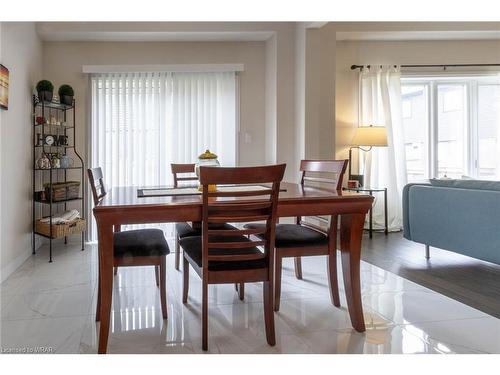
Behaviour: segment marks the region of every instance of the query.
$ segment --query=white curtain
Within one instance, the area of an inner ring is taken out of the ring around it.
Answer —
[[[171,101],[171,79],[168,73],[128,73],[123,74],[115,74],[97,75],[92,77],[92,88],[91,167],[102,167],[107,186],[145,185],[158,185],[167,183],[168,169],[168,159],[166,155],[168,149],[167,126],[167,115],[170,111]]]
[[[360,76],[360,126],[374,125],[385,126],[387,130],[388,142],[388,147],[374,147],[370,152],[366,153],[366,160],[364,168],[365,176],[365,185],[378,188],[388,187],[388,225],[390,231],[399,231],[402,227],[402,191],[406,181],[406,171],[404,142],[402,121],[401,86],[400,80],[401,76],[399,67],[389,66],[388,67],[371,65],[373,68],[363,67]],[[374,227],[379,228],[384,228],[384,215],[383,196],[379,193],[375,193],[376,199],[373,211]]]
[[[208,149],[218,154],[221,165],[232,166],[236,164],[236,142],[237,126],[236,111],[237,89],[235,72],[212,73],[182,73],[154,72],[152,73],[132,73],[98,74],[91,76],[91,120],[90,167],[102,167],[106,185],[110,188],[118,186],[149,186],[170,185],[172,181],[170,163],[195,163],[198,155]],[[95,226],[91,238],[95,240]]]
[[[224,166],[234,166],[236,162],[236,86],[235,73],[177,73],[172,75],[172,126],[170,130],[169,138],[175,142],[170,143],[169,149],[170,153],[169,158],[177,162],[188,163],[196,161],[198,155],[207,148],[219,155],[219,162]]]

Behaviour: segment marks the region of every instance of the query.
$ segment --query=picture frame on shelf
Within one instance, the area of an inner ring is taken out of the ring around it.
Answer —
[[[9,72],[8,68],[1,64],[0,65],[0,108],[6,110],[8,110],[9,88]]]

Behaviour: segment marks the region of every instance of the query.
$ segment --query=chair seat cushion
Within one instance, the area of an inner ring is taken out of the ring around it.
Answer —
[[[189,223],[185,222],[180,222],[175,224],[176,231],[179,238],[189,237],[196,236],[201,236],[201,229],[193,229]],[[213,224],[209,224],[209,228],[214,229],[218,229],[233,230],[238,229],[231,225],[223,223],[224,224],[215,223],[211,223]]]
[[[280,248],[302,247],[328,245],[328,237],[321,233],[305,226],[294,224],[277,224],[275,232],[275,247]],[[253,229],[257,229],[264,228],[265,224],[246,224],[244,228]],[[263,239],[265,234],[260,234],[256,236]]]
[[[208,267],[210,271],[223,271],[236,270],[256,269],[268,267],[266,259],[258,259],[256,260],[234,261],[210,261]],[[199,267],[202,267],[202,237],[200,236],[182,238],[179,242],[183,249],[185,254],[189,256]],[[248,247],[250,248],[236,249],[222,249],[212,248],[209,250],[211,255],[238,254],[257,254],[263,252],[256,247]],[[220,236],[210,236],[210,242],[250,242],[249,238],[242,236],[232,237]]]
[[[114,233],[114,257],[121,257],[158,256],[166,255],[170,253],[169,247],[162,230],[158,229],[140,229]]]

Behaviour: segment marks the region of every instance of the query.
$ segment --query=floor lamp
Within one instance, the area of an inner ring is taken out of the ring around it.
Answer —
[[[358,181],[359,185],[363,187],[364,176],[359,174],[355,175],[352,174],[352,149],[356,148],[362,151],[366,152],[370,151],[374,147],[385,147],[388,145],[387,140],[387,132],[385,126],[375,126],[372,125],[368,126],[362,126],[357,128],[351,143],[349,150],[349,180],[354,180]]]

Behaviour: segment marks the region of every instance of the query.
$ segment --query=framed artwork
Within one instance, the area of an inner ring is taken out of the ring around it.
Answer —
[[[0,64],[0,108],[8,110],[8,98],[9,78],[9,70],[4,66]]]

